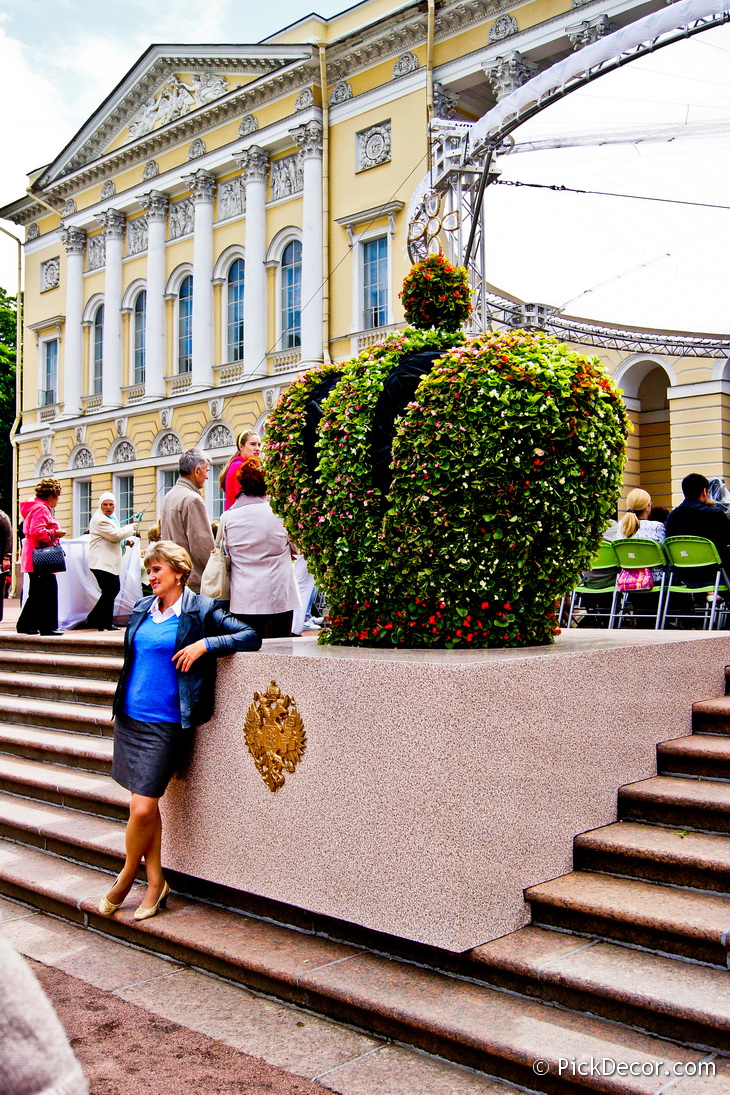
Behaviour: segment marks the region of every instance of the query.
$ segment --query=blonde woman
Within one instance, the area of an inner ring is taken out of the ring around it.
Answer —
[[[616,541],[627,538],[649,539],[662,544],[666,537],[666,528],[662,522],[649,520],[652,504],[651,496],[645,490],[638,488],[629,493],[626,502],[627,512],[620,522]],[[637,626],[649,628],[653,626],[651,617],[656,614],[659,594],[646,591],[641,593],[642,616],[637,616]],[[655,583],[661,583],[664,567],[652,567],[652,578]]]
[[[134,914],[136,921],[152,917],[165,905],[169,887],[164,878],[161,859],[162,823],[158,804],[174,772],[186,758],[195,726],[207,721],[213,712],[217,656],[260,649],[261,642],[254,630],[224,611],[215,600],[192,592],[186,584],[193,567],[187,551],[170,541],[161,540],[151,546],[144,560],[153,594],[137,602],[125,635],[124,662],[114,701],[114,745],[112,777],[131,793],[130,815],[125,834],[126,863],[110,890],[100,899],[99,910],[105,917],[115,914],[133,885],[139,865],[144,858],[148,887],[146,896]]]

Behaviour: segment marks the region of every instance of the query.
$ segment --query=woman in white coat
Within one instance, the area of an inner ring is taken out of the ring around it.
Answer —
[[[230,586],[230,612],[255,630],[261,638],[288,637],[291,633],[293,611],[301,603],[292,563],[297,551],[289,539],[281,519],[275,515],[266,499],[266,487],[261,461],[257,456],[244,460],[238,473],[240,492],[235,502],[224,514],[224,542],[231,561]]]
[[[101,590],[101,595],[83,626],[101,631],[118,629],[113,622],[113,606],[120,589],[120,573],[123,553],[122,542],[125,538],[138,535],[136,524],[129,524],[122,527],[115,515],[116,501],[114,495],[104,491],[99,497],[99,505],[92,517],[89,526],[90,538],[88,560],[89,567]]]

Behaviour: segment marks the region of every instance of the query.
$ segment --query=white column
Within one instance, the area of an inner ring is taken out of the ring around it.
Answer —
[[[244,362],[245,372],[248,377],[267,375],[267,338],[268,328],[267,305],[266,242],[266,175],[268,167],[268,154],[258,146],[253,146],[236,157],[245,179],[246,191],[246,231],[244,309]]]
[[[86,233],[80,228],[70,227],[63,230],[62,239],[67,255],[66,298],[66,320],[64,330],[64,387],[63,391],[64,417],[75,417],[81,413],[81,399],[83,392],[83,256],[86,243]]]
[[[213,225],[213,207],[215,191],[215,177],[206,171],[201,170],[183,180],[190,186],[195,209],[193,264],[192,345],[192,363],[191,388],[207,388],[212,386],[212,371],[214,347],[213,288],[212,282],[214,262]]]
[[[166,226],[169,209],[169,198],[158,190],[152,190],[137,199],[146,211],[148,230],[146,332],[145,398],[162,399],[166,394],[165,379],[166,351],[166,321],[165,310],[166,268]]]
[[[116,407],[122,404],[122,318],[121,314],[123,282],[122,267],[125,215],[120,211],[109,209],[96,218],[103,227],[105,235],[105,270],[103,348],[102,407]]]
[[[301,287],[301,348],[302,362],[323,361],[322,331],[323,326],[322,203],[323,199],[322,178],[322,127],[319,122],[311,121],[291,131],[295,141],[300,145],[303,164],[302,280]]]

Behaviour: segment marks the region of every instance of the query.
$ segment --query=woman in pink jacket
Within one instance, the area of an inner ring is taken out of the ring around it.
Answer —
[[[237,438],[237,450],[220,473],[219,480],[220,489],[224,491],[225,499],[224,510],[228,510],[236,500],[240,491],[240,485],[238,479],[238,473],[244,461],[250,457],[259,457],[261,452],[261,437],[253,431],[243,431]]]
[[[51,545],[67,534],[55,520],[52,514],[62,490],[60,482],[52,478],[44,478],[35,486],[35,499],[20,503],[20,513],[23,520],[24,537],[21,550],[21,571],[29,576],[28,594],[17,622],[16,629],[18,633],[47,635],[60,634],[58,627],[58,594],[55,574],[35,574],[33,567],[33,553],[36,548]]]

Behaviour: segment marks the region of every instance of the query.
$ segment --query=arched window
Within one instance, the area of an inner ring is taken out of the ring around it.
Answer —
[[[178,373],[182,374],[192,372],[192,317],[193,295],[193,275],[187,275],[180,285],[178,296]]]
[[[104,304],[99,304],[94,315],[93,326],[93,348],[92,371],[92,389],[91,394],[101,394],[103,383],[103,339],[104,317]]]
[[[289,349],[301,346],[301,295],[302,249],[301,242],[294,240],[284,248],[281,264],[281,311],[282,349]]]
[[[135,385],[145,383],[146,356],[146,290],[141,290],[137,295],[134,306],[133,319],[134,380]]]
[[[245,271],[243,259],[236,259],[229,268],[227,280],[227,358],[229,362],[242,360],[244,355],[244,279]]]

